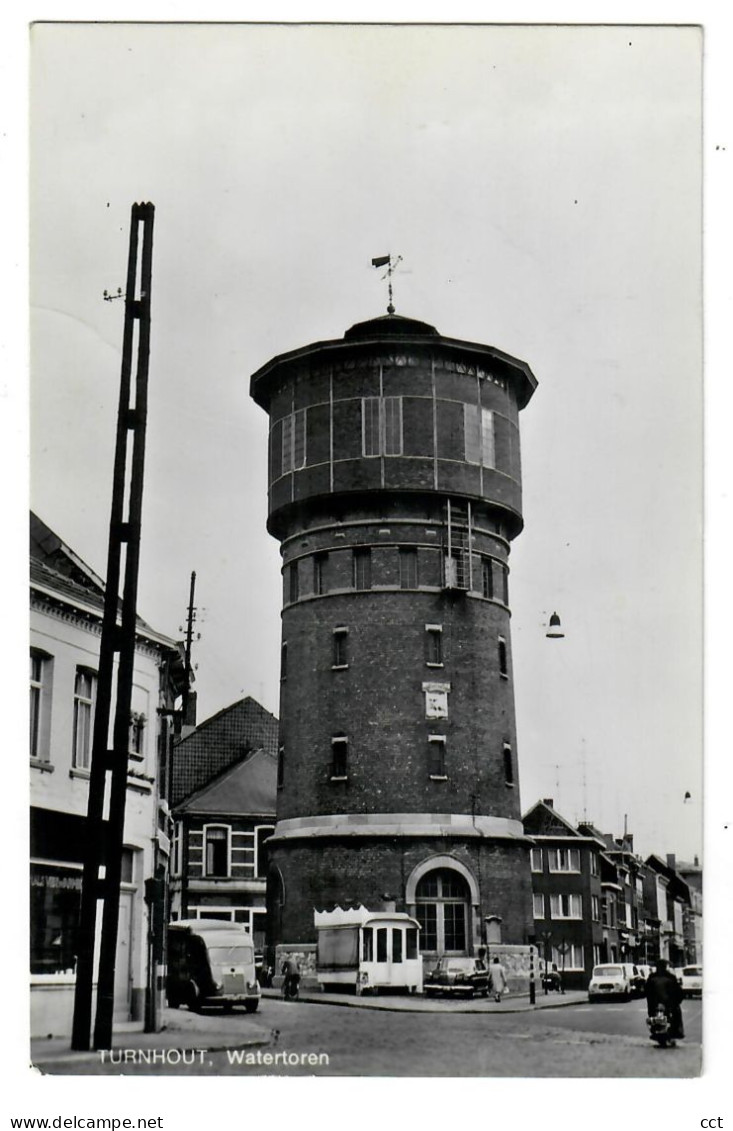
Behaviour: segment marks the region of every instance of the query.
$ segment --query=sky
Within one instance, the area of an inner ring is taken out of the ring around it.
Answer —
[[[638,851],[702,855],[702,34],[698,27],[378,26],[36,24],[30,39],[30,499],[34,511],[100,574],[105,569],[123,318],[122,303],[102,301],[124,283],[131,203],[155,203],[150,385],[138,612],[160,632],[181,638],[192,570],[197,571],[196,680],[200,721],[248,694],[277,714],[280,592],[278,545],[265,531],[267,416],[249,399],[249,376],[272,356],[312,341],[341,337],[350,324],[386,312],[386,285],[370,258],[390,253],[403,256],[394,278],[396,312],[428,321],[449,337],[487,343],[530,363],[540,386],[521,416],[525,528],[512,547],[510,594],[522,806],[548,796],[569,820],[590,819],[605,832],[633,831]],[[562,641],[545,638],[547,620],[556,609],[566,632]]]

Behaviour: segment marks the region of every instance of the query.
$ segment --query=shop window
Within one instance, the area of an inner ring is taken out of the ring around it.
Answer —
[[[30,957],[32,974],[74,974],[78,949],[77,936],[81,897],[82,875],[81,871],[48,864],[32,864],[30,880]]]
[[[561,974],[565,971],[584,971],[584,956],[582,946],[567,943],[562,947],[552,946],[552,956],[551,960]]]

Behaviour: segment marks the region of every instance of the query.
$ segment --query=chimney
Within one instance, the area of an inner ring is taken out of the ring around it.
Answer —
[[[676,870],[676,855],[667,853],[666,858],[667,866],[672,870]]]
[[[694,857],[694,865],[695,867],[699,867],[699,858],[696,854]]]
[[[552,798],[543,798],[543,804],[551,808],[553,808],[554,804],[554,799]]]

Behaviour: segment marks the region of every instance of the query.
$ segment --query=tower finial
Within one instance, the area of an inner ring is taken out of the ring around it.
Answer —
[[[377,268],[387,266],[386,274],[381,277],[388,280],[388,295],[389,301],[387,309],[388,314],[392,315],[396,312],[393,303],[393,298],[392,275],[398,265],[402,260],[402,256],[398,255],[393,259],[390,253],[388,255],[373,258],[371,262],[373,267]]]

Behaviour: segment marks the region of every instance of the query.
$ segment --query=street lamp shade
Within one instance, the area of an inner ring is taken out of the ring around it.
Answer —
[[[560,616],[554,611],[550,618],[546,637],[552,639],[564,638],[564,633],[562,630]]]

